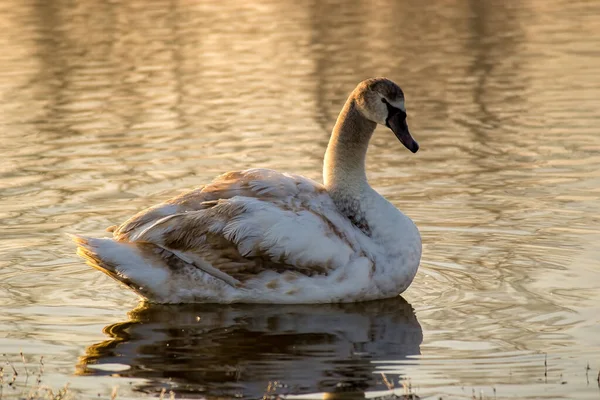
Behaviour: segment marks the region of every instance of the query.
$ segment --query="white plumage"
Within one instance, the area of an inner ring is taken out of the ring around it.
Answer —
[[[198,302],[217,302],[314,303],[360,301],[394,296],[407,289],[416,274],[421,254],[420,234],[413,222],[368,185],[364,171],[364,153],[376,122],[389,124],[403,143],[414,152],[418,147],[406,130],[402,139],[394,127],[403,125],[396,121],[387,121],[396,115],[380,98],[388,99],[391,104],[403,101],[403,93],[392,81],[379,78],[362,82],[350,96],[339,118],[327,151],[323,185],[303,177],[264,169],[255,169],[226,173],[209,184],[141,212],[114,230],[112,238],[99,239],[73,236],[79,247],[78,252],[93,266],[126,285],[148,300],[163,303]]]

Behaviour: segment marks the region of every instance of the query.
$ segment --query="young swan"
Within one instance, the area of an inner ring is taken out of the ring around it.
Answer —
[[[72,236],[79,247],[78,252],[89,264],[124,284],[149,301],[164,303],[200,302],[315,303],[360,301],[396,296],[409,286],[417,271],[421,255],[421,240],[418,230],[411,220],[369,186],[365,171],[365,159],[369,141],[377,124],[388,126],[403,144],[413,153],[419,150],[407,127],[403,91],[393,82],[383,77],[362,81],[349,96],[336,122],[325,156],[323,185],[301,176],[264,169],[254,169],[226,173],[208,184],[140,212],[114,230],[113,237],[100,239]]]

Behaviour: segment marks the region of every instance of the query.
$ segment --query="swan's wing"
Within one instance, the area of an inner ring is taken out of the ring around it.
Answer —
[[[268,271],[279,273],[295,273],[309,276],[326,274],[333,269],[347,264],[357,253],[356,231],[348,220],[341,215],[321,185],[302,177],[282,174],[267,170],[251,170],[227,174],[201,189],[185,194],[136,216],[128,221],[115,232],[115,238],[124,241],[152,243],[178,258],[232,285],[237,285]]]
[[[243,171],[229,172],[217,177],[210,184],[185,193],[142,211],[130,218],[117,228],[111,227],[107,229],[113,232],[113,237],[117,240],[129,240],[139,232],[143,230],[163,217],[185,212],[202,210],[214,206],[216,201],[241,196],[281,202],[295,198],[302,201],[319,194],[327,193],[323,186],[311,180],[297,175],[285,174],[266,169],[251,169]]]

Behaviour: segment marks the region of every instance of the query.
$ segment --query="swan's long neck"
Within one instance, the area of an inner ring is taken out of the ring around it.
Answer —
[[[332,197],[352,197],[357,198],[368,185],[366,176],[365,165],[366,154],[370,139],[377,124],[365,118],[358,109],[353,96],[350,96],[339,115],[335,125],[325,154],[323,174],[325,186]]]
[[[365,161],[369,142],[377,124],[365,118],[358,109],[353,96],[350,96],[339,115],[326,151],[323,171],[325,187],[341,213],[347,216],[355,226],[368,236],[383,249],[377,268],[383,279],[379,284],[383,287],[391,285],[392,291],[411,281],[418,266],[421,252],[421,244],[419,232],[412,221],[369,186],[366,176]],[[388,279],[390,275],[386,275],[386,268],[395,268],[399,264],[403,267],[398,278]],[[406,276],[411,277],[407,282]],[[398,283],[398,279],[405,283]]]

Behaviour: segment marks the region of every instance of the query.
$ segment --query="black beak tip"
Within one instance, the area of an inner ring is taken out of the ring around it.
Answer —
[[[412,153],[415,153],[419,150],[419,146],[417,142],[415,141],[414,141],[409,149]]]

